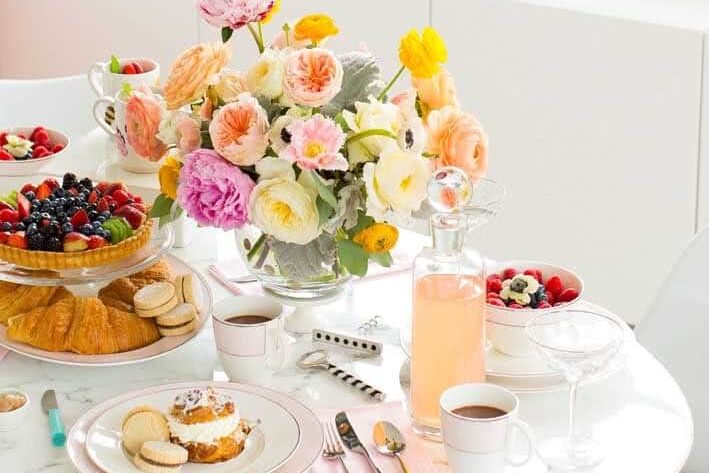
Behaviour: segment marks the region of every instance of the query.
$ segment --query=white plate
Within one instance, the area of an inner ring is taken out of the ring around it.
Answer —
[[[292,456],[301,441],[300,429],[297,421],[286,409],[266,395],[242,390],[236,385],[218,388],[219,392],[232,396],[241,416],[250,420],[261,419],[261,424],[249,437],[244,451],[237,457],[227,462],[212,464],[186,464],[181,468],[181,473],[267,473],[275,470]],[[123,402],[111,407],[98,417],[89,430],[86,441],[86,449],[90,458],[99,468],[112,473],[141,473],[123,450],[121,440],[121,428],[122,420],[126,413],[136,406],[147,405],[167,413],[175,397],[186,390],[177,388],[144,395]]]

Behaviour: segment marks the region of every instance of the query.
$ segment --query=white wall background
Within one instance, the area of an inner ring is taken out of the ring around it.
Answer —
[[[471,236],[472,243],[494,258],[524,258],[551,261],[576,269],[586,281],[588,296],[634,322],[641,318],[672,264],[697,226],[709,219],[709,163],[700,164],[700,157],[709,151],[709,120],[702,121],[703,89],[705,42],[704,27],[709,26],[709,1],[693,0],[361,0],[354,2],[325,0],[283,0],[283,12],[265,29],[267,38],[276,33],[284,20],[321,10],[334,16],[342,31],[329,45],[341,51],[365,45],[380,58],[387,75],[397,68],[396,50],[399,38],[407,29],[433,23],[447,39],[450,52],[449,66],[456,78],[462,105],[475,113],[486,127],[491,143],[491,176],[509,187],[511,195],[504,214],[491,225]],[[165,75],[175,55],[197,41],[218,40],[220,32],[198,20],[193,0],[0,0],[0,78],[52,77],[84,73],[93,62],[107,59],[112,52],[122,57],[147,56],[160,61]],[[255,58],[255,47],[246,30],[234,36],[234,67],[243,67]]]

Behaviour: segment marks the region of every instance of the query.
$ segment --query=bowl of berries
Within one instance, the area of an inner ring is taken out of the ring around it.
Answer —
[[[70,138],[60,131],[38,126],[33,127],[17,127],[5,130],[0,130],[0,176],[21,176],[34,174],[38,172],[54,159],[66,153],[70,145]]]
[[[562,310],[580,301],[583,293],[583,280],[572,271],[563,267],[545,263],[518,260],[510,261],[493,266],[487,280],[487,295],[486,299],[487,317],[487,338],[493,347],[505,354],[517,357],[526,357],[533,354],[533,349],[526,336],[525,327],[528,319],[541,311]]]

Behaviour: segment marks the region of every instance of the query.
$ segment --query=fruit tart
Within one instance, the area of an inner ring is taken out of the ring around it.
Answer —
[[[84,268],[100,266],[126,258],[148,243],[151,236],[151,222],[147,216],[147,208],[141,197],[128,192],[124,184],[104,182],[95,183],[89,178],[78,179],[74,173],[66,173],[61,183],[52,178],[45,179],[38,185],[26,184],[20,189],[0,197],[0,260],[27,268],[51,270]]]

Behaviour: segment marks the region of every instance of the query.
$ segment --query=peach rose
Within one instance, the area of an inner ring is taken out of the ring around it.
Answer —
[[[285,66],[284,89],[287,98],[297,104],[313,107],[319,107],[329,102],[341,90],[343,75],[343,68],[339,61],[330,50],[318,48],[296,50],[287,58]]]
[[[441,109],[432,111],[429,115],[426,124],[428,132],[427,152],[437,156],[436,167],[447,166],[455,166],[464,170],[473,182],[478,182],[486,175],[488,163],[488,143],[487,138],[482,128],[473,115],[461,112],[452,106],[448,106]]]
[[[248,87],[245,75],[242,72],[226,69],[221,72],[219,81],[214,89],[219,97],[225,102],[230,102],[234,100],[242,93],[248,91]]]
[[[448,106],[452,106],[458,109],[458,103],[454,81],[450,73],[443,68],[440,73],[430,78],[422,78],[412,77],[412,84],[416,90],[419,98],[424,107],[424,117],[432,110],[436,110]]]
[[[127,141],[137,154],[152,161],[159,161],[167,151],[167,147],[157,136],[162,116],[162,108],[154,96],[141,92],[136,91],[129,98],[125,107],[125,117]]]
[[[171,71],[165,86],[164,95],[168,109],[173,110],[177,109],[184,105],[194,102],[204,95],[209,85],[216,85],[219,81],[219,73],[231,58],[231,49],[223,43],[208,43],[193,46],[182,53],[172,66]]]
[[[215,150],[223,157],[236,165],[245,166],[253,165],[264,156],[268,143],[268,119],[265,111],[254,97],[247,93],[242,93],[236,100],[220,108],[215,114],[209,128],[210,137]]]
[[[177,118],[176,125],[176,130],[179,137],[178,148],[184,153],[188,153],[195,150],[201,146],[201,134],[200,125],[196,120],[185,114]]]

